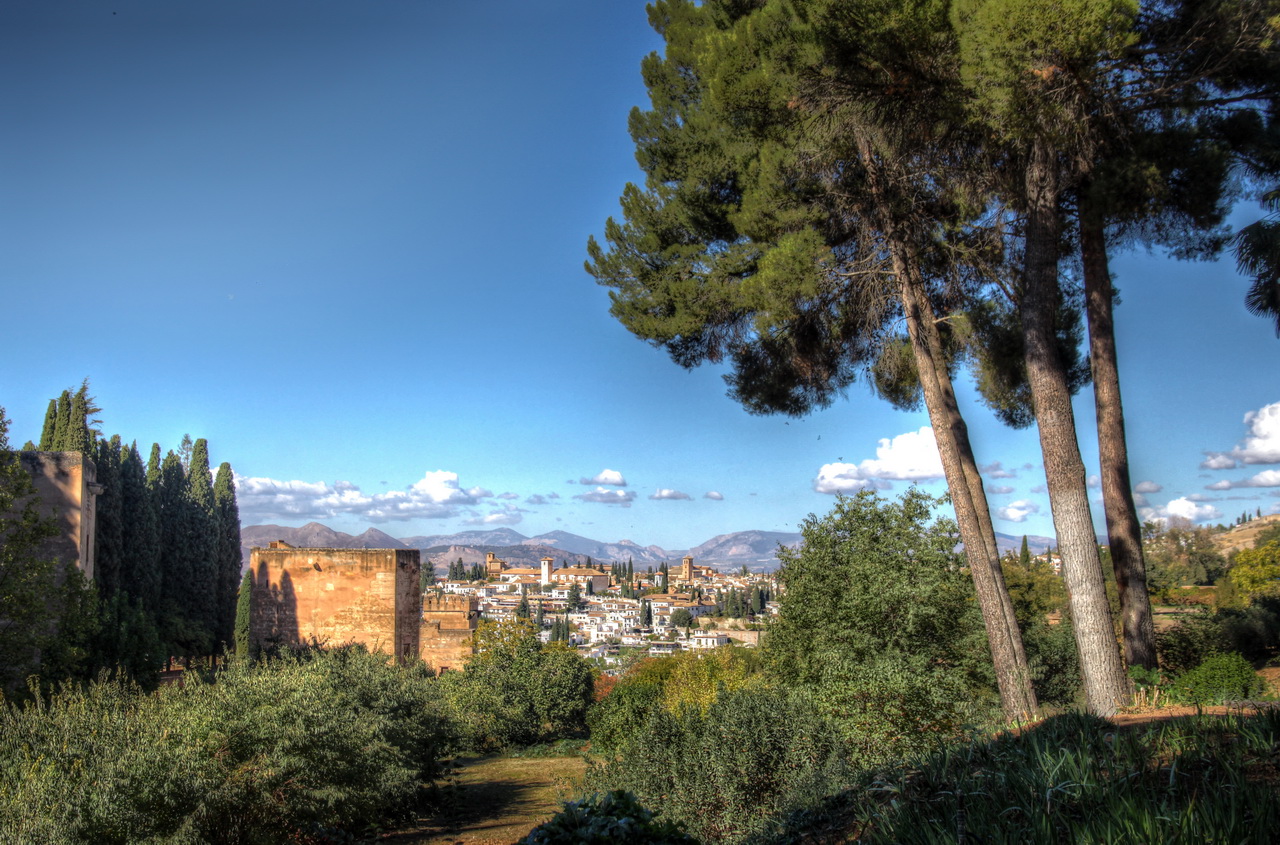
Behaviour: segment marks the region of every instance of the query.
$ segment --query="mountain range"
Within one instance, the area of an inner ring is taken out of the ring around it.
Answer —
[[[247,567],[250,549],[278,540],[300,547],[323,548],[417,548],[438,567],[461,558],[467,565],[482,561],[488,552],[519,566],[535,566],[541,557],[548,556],[565,563],[629,561],[643,568],[665,561],[674,563],[688,553],[700,564],[729,568],[747,567],[766,572],[777,568],[776,548],[781,545],[796,549],[803,539],[799,533],[750,530],[718,535],[688,550],[670,550],[654,545],[643,546],[628,539],[609,543],[558,530],[530,537],[506,527],[441,535],[419,535],[397,538],[372,527],[355,536],[313,521],[299,528],[270,524],[241,527],[242,560]],[[997,544],[1002,552],[1020,549],[1022,537],[997,533]],[[1053,537],[1028,536],[1030,551],[1038,554],[1054,544]]]

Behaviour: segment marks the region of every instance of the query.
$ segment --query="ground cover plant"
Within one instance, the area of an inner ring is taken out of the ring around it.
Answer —
[[[1280,710],[1251,716],[1199,716],[1124,729],[1082,713],[1055,717],[1029,730],[950,746],[935,754],[882,773],[829,800],[821,811],[795,815],[764,842],[845,841],[849,838],[866,843],[952,843],[966,839],[988,843],[1150,843],[1155,842],[1272,843],[1280,823]]]

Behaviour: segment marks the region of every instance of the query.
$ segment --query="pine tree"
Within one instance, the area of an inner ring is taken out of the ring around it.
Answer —
[[[54,450],[55,436],[58,418],[58,408],[57,399],[51,399],[46,414],[38,447],[40,451],[49,451]]]
[[[242,661],[252,659],[251,648],[252,588],[252,571],[246,571],[242,577],[238,591],[236,605],[234,639],[236,658]]]
[[[216,598],[217,618],[215,641],[220,644],[231,644],[234,639],[237,585],[241,579],[242,557],[239,513],[233,471],[229,462],[221,462],[214,483],[213,491],[218,539],[216,558],[216,568],[218,583]]]

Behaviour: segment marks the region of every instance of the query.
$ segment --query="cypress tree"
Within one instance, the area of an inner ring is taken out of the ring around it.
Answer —
[[[160,530],[152,494],[147,485],[147,472],[135,443],[122,449],[120,464],[123,522],[120,582],[122,590],[137,598],[148,613],[153,615],[158,611],[160,595]]]
[[[123,495],[120,460],[121,439],[117,435],[108,440],[98,441],[92,455],[97,469],[97,481],[103,489],[96,499],[94,569],[94,577],[100,596],[107,600],[120,592],[124,547],[124,522]]]
[[[229,644],[234,641],[234,629],[236,610],[236,592],[242,566],[240,521],[232,468],[228,462],[221,462],[215,479],[213,492],[217,518],[218,541],[217,558],[218,590],[217,594],[218,622],[216,637],[217,642]]]
[[[57,416],[52,443],[52,451],[65,451],[71,427],[71,410],[72,398],[69,390],[63,390],[57,401]]]
[[[1028,536],[1023,535],[1019,559],[1020,564],[1024,569],[1030,567],[1031,563],[1031,556],[1029,551]]]
[[[40,451],[49,451],[54,449],[56,426],[57,428],[58,413],[57,400],[51,398],[46,414],[38,447]]]
[[[87,383],[71,397],[68,420],[63,440],[64,444],[63,450],[80,452],[86,455],[90,453],[91,439],[87,425],[88,410]]]
[[[163,635],[173,654],[193,655],[197,648],[199,621],[191,617],[190,598],[194,576],[193,555],[189,547],[189,533],[186,527],[188,516],[185,473],[177,454],[169,450],[160,465],[156,490],[157,510],[160,533],[161,590],[162,594],[160,617]]]
[[[236,604],[234,639],[235,655],[238,660],[251,660],[251,617],[252,575],[251,571],[246,571],[243,575],[239,587]]]
[[[185,503],[188,511],[186,523],[192,575],[189,599],[190,617],[200,628],[202,646],[210,653],[217,642],[219,617],[218,608],[218,589],[220,584],[218,512],[214,500],[213,483],[206,440],[202,438],[194,442],[188,466]]]
[[[653,625],[653,620],[651,604],[647,601],[641,600],[640,627],[649,627]]]
[[[153,442],[146,467],[146,481],[148,489],[156,496],[162,485],[162,463],[160,445]],[[155,503],[158,516],[160,512],[158,498]]]

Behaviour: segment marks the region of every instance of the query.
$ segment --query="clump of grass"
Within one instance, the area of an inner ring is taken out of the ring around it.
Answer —
[[[1075,843],[1079,842],[1146,843],[1156,842],[1271,843],[1280,823],[1280,713],[1273,711],[1255,716],[1198,717],[1122,730],[1105,721],[1077,713],[1055,717],[1024,733],[949,747],[916,764],[878,775],[828,801],[822,811],[788,821],[778,835],[779,841],[823,841],[851,837],[865,843]]]

